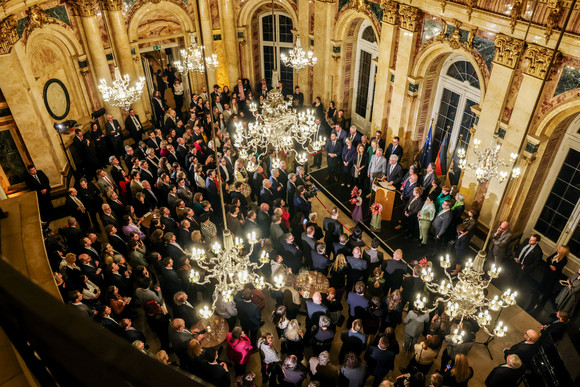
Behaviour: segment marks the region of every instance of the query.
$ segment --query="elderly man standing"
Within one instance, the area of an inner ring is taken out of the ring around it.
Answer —
[[[113,116],[109,114],[107,117],[107,122],[105,125],[109,141],[111,145],[112,152],[115,156],[120,157],[123,155],[123,144],[122,129],[118,121],[113,119]]]
[[[382,178],[386,174],[387,168],[387,164],[386,160],[383,156],[383,151],[381,148],[377,148],[376,152],[371,158],[368,170],[367,175],[370,179],[370,183],[371,187],[375,178]],[[371,197],[370,192],[367,196],[367,199]]]
[[[509,230],[509,224],[507,221],[503,221],[500,225],[497,230],[492,237],[489,245],[488,254],[488,259],[493,261],[497,267],[501,265],[506,257],[509,244],[512,236]]]

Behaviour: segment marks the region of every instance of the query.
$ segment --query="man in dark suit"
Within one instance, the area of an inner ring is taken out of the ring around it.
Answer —
[[[179,277],[177,273],[173,267],[173,260],[169,257],[165,257],[161,262],[161,273],[163,278],[164,290],[164,294],[173,295],[179,291],[183,290],[183,286]]]
[[[375,133],[375,138],[377,142],[378,148],[383,149],[385,148],[385,141],[386,140],[382,139],[382,131],[378,130]],[[387,156],[387,154],[384,155]]]
[[[50,221],[53,215],[54,208],[53,207],[50,194],[51,190],[50,182],[48,178],[42,170],[37,170],[32,164],[27,167],[28,172],[25,176],[25,181],[28,189],[37,192],[41,217],[44,222]]]
[[[352,125],[349,130],[349,132],[345,138],[345,142],[347,138],[352,140],[352,145],[356,150],[357,145],[361,142],[361,136],[360,132],[359,134],[355,125]]]
[[[102,286],[104,279],[104,275],[98,261],[93,261],[91,257],[87,254],[81,254],[78,256],[79,266],[83,274],[87,276],[90,280],[98,286]]]
[[[81,201],[77,196],[77,190],[74,188],[70,188],[68,191],[68,195],[65,201],[65,206],[67,213],[71,216],[75,217],[79,223],[81,229],[86,231],[90,226],[90,222],[86,206]]]
[[[97,218],[97,214],[100,210],[103,202],[98,190],[92,182],[88,182],[86,178],[82,178],[79,182],[79,186],[77,190],[77,196],[86,207],[87,212],[90,216],[93,226],[96,230],[100,230],[99,224]]]
[[[113,119],[113,116],[109,114],[107,117],[107,122],[105,125],[107,136],[111,145],[112,153],[118,157],[120,157],[123,153],[123,146],[122,129],[118,121]]]
[[[287,233],[283,235],[280,241],[282,251],[281,254],[287,266],[291,269],[294,274],[298,274],[299,271],[302,266],[302,262],[303,254],[298,248],[294,242],[294,237],[291,233]]]
[[[507,355],[506,363],[495,367],[486,378],[485,383],[486,387],[494,387],[517,386],[522,375],[524,370],[522,366],[522,362],[518,355],[513,354],[508,356]]]
[[[256,221],[261,231],[261,238],[269,238],[270,234],[270,230],[271,218],[269,214],[270,207],[268,203],[262,203],[256,217]]]
[[[137,340],[141,341],[146,344],[146,338],[143,333],[132,326],[132,321],[127,318],[123,318],[119,323],[119,327],[123,330],[121,336],[126,339],[130,344]]]
[[[261,312],[259,307],[251,301],[252,292],[249,288],[245,288],[241,293],[241,297],[238,293],[235,299],[238,312],[238,316],[242,329],[249,334],[248,335],[252,343],[256,342],[257,338],[257,333],[262,323],[261,318]]]
[[[126,241],[117,233],[117,229],[114,225],[110,224],[110,225],[105,226],[105,231],[107,234],[107,239],[109,243],[112,246],[114,250],[118,252],[124,256],[128,256],[128,251]]]
[[[286,187],[286,203],[288,204],[289,208],[289,212],[291,216],[294,216],[294,205],[293,203],[294,195],[296,191],[297,187],[296,183],[297,177],[296,179],[296,174],[292,173],[291,172],[288,176],[288,181]]]
[[[537,353],[538,347],[537,343],[539,339],[539,333],[532,329],[528,329],[524,334],[524,341],[518,343],[508,348],[504,349],[504,358],[512,354],[518,355],[524,365],[530,366],[532,357]]]
[[[330,138],[327,142],[325,146],[325,151],[327,155],[328,175],[324,180],[330,180],[332,175],[336,183],[338,180],[339,170],[339,166],[341,162],[342,148],[342,144],[337,138],[336,134],[332,133]]]
[[[84,232],[79,228],[77,220],[73,217],[69,217],[67,220],[67,226],[59,229],[58,233],[62,236],[69,247],[73,252],[77,253],[80,248],[79,243],[80,239],[84,236]]]
[[[155,168],[151,169],[149,164],[147,160],[141,160],[139,164],[140,167],[139,172],[142,182],[147,181],[151,184],[154,184],[157,180],[157,171],[155,171]]]
[[[296,86],[294,92],[292,96],[292,105],[295,107],[299,108],[299,109],[303,107],[304,103],[304,94],[300,91],[300,87]]]
[[[167,135],[172,129],[176,129],[177,127],[177,115],[174,109],[169,109],[169,114],[164,123],[163,130],[164,135]]]
[[[107,194],[107,202],[110,206],[114,214],[121,214],[125,213],[125,207],[124,203],[120,201],[118,196],[116,192],[110,190]]]
[[[159,153],[161,140],[157,138],[154,131],[150,131],[148,135],[148,138],[146,143],[148,148],[150,148],[154,149],[157,154]]]
[[[126,175],[126,172],[122,166],[119,160],[115,155],[109,157],[109,163],[111,163],[112,167],[111,166],[110,174],[114,182],[114,183],[118,185],[120,181],[124,181],[124,177],[123,173],[124,171]]]
[[[238,100],[240,109],[245,110],[247,97],[250,90],[249,86],[243,84],[242,79],[238,79],[237,82],[236,86],[234,86],[232,93],[232,97],[237,98]]]
[[[402,166],[398,162],[399,158],[395,155],[390,155],[388,164],[386,170],[385,176],[383,179],[393,186],[398,187],[400,184],[404,175]]]
[[[196,338],[194,334],[187,328],[183,319],[179,318],[174,318],[171,322],[169,330],[169,339],[174,350],[180,360],[184,365],[187,360],[187,354],[188,344],[192,339]]]
[[[399,137],[395,136],[393,139],[391,144],[389,144],[386,150],[385,155],[387,157],[391,155],[397,155],[399,160],[401,160],[403,156],[403,149],[399,144]]]
[[[271,189],[271,184],[270,180],[266,179],[265,178],[262,182],[262,188],[260,192],[259,200],[259,204],[266,203],[270,206],[271,209],[273,207],[274,195]]]
[[[173,296],[174,302],[173,312],[174,318],[178,318],[183,319],[185,323],[185,327],[191,330],[194,325],[200,319],[198,313],[191,303],[189,303],[187,293],[180,291]]]
[[[343,228],[343,227],[339,221],[338,222],[339,211],[338,207],[333,207],[331,210],[331,216],[323,219],[323,228],[326,233],[328,231],[328,227],[330,223],[334,223],[335,227],[334,228],[334,233],[337,238],[342,234]]]
[[[502,264],[508,253],[508,249],[510,241],[511,241],[512,235],[509,229],[509,222],[503,220],[499,226],[495,233],[493,234],[489,244],[488,250],[488,254],[487,258],[489,262],[492,262],[499,266]]]
[[[392,352],[388,350],[388,340],[386,336],[382,336],[379,341],[378,345],[369,347],[365,354],[365,358],[369,367],[368,374],[374,376],[374,378],[372,386],[378,386],[389,371],[394,369],[394,362],[395,356]]]
[[[234,185],[234,189],[235,190],[230,193],[230,197],[233,201],[235,199],[240,201],[240,209],[241,213],[245,216],[247,212],[247,208],[248,204],[247,200],[243,193],[241,191],[243,184],[242,182],[237,181]]]
[[[252,177],[251,186],[252,190],[252,194],[257,198],[259,198],[259,195],[261,190],[263,186],[262,181],[267,178],[261,165],[258,165]]]
[[[143,134],[143,126],[140,120],[138,115],[135,114],[135,110],[131,109],[128,116],[125,120],[125,127],[129,132],[134,141],[135,146],[142,140]]]
[[[175,220],[171,217],[171,213],[169,209],[165,207],[164,207],[159,210],[162,215],[160,219],[161,224],[165,226],[164,230],[165,230],[166,234],[167,232],[176,233],[178,228],[178,225]]]
[[[276,198],[284,198],[285,191],[282,182],[279,180],[280,174],[279,170],[280,169],[276,168],[271,171],[271,175],[269,179],[271,183],[271,191],[273,194],[275,199]]]
[[[150,183],[146,180],[145,179],[142,183],[143,187],[143,191],[142,192],[145,196],[145,201],[150,207],[154,209],[159,207],[159,203],[157,197],[157,195],[153,190]]]
[[[207,348],[204,352],[204,357],[207,362],[206,365],[203,369],[204,380],[218,387],[229,387],[231,383],[230,377],[226,363],[222,362],[218,363],[218,351],[214,348]]]
[[[433,180],[437,177],[435,173],[435,167],[434,163],[429,163],[426,169],[426,173],[423,177],[422,182],[423,194],[423,198],[425,198],[428,194],[431,188]]]
[[[108,280],[106,285],[115,285],[118,289],[118,293],[124,297],[128,297],[132,295],[132,289],[131,282],[129,278],[129,273],[127,270],[124,275],[119,272],[119,265],[113,262],[110,266],[110,271]]]
[[[543,262],[542,259],[543,253],[541,248],[539,244],[541,237],[539,234],[532,234],[529,239],[528,244],[523,245],[517,250],[515,254],[514,261],[519,264],[520,272],[526,273],[529,278],[537,266]],[[523,273],[519,273],[520,275]]]
[[[106,203],[102,204],[101,209],[102,210],[99,214],[102,223],[104,227],[108,226],[109,225],[113,225],[117,228],[121,227],[120,219],[112,210],[110,205]]]
[[[451,202],[450,200],[445,200],[442,205],[442,209],[435,217],[432,222],[431,227],[431,231],[436,241],[439,246],[443,243],[444,237],[447,229],[451,223],[452,218],[452,214],[450,210]]]

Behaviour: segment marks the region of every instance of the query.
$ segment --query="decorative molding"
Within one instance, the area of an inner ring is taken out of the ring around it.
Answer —
[[[558,24],[563,12],[564,7],[561,0],[552,0],[548,2],[549,13],[546,19],[546,26],[544,34],[545,36],[545,43],[547,44],[554,29]]]
[[[529,62],[527,67],[523,70],[526,74],[542,80],[549,76],[548,71],[550,64],[551,58],[553,54],[553,50],[536,44],[530,43],[525,51],[524,56]],[[556,52],[555,62],[561,58],[561,52]]]
[[[477,0],[467,0],[466,4],[468,8],[467,7],[467,11],[468,21],[472,20],[471,19],[471,16],[474,8],[477,4]]]
[[[440,12],[445,13],[446,6],[447,2],[446,0],[440,0],[441,7],[442,11]]]
[[[97,5],[96,0],[69,0],[68,4],[70,5],[70,9],[72,10],[73,14],[83,17],[88,17],[96,15],[96,9]]]
[[[392,25],[396,25],[397,23],[398,9],[399,5],[396,1],[388,0],[383,0],[381,3],[381,7],[383,10],[383,15],[382,22],[384,22]]]
[[[511,10],[510,11],[510,21],[511,33],[513,33],[518,20],[522,13],[525,4],[525,0],[515,0],[515,1]]]
[[[164,1],[175,4],[184,10],[188,15],[191,13],[188,9],[186,4],[180,0],[138,0],[134,4],[129,11],[126,16],[126,22],[128,26],[131,22],[131,20],[139,9],[146,5],[151,3],[158,4],[162,1]],[[89,0],[84,0],[87,1]]]
[[[510,68],[514,69],[522,52],[524,41],[502,34],[498,34],[494,42],[496,50],[493,62]]]
[[[401,4],[399,7],[400,23],[401,28],[412,32],[416,32],[420,22],[422,18],[422,13],[420,9],[410,6]]]
[[[15,15],[11,15],[3,19],[0,23],[0,54],[4,54],[9,53],[13,45],[17,42],[19,38],[18,34],[16,30],[17,22]]]
[[[108,11],[121,11],[123,8],[123,0],[101,0],[101,3],[104,9]]]

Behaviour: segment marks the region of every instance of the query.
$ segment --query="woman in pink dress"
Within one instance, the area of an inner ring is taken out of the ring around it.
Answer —
[[[227,353],[230,360],[234,365],[236,375],[243,375],[246,371],[246,366],[250,358],[253,348],[250,340],[243,331],[241,327],[235,326],[232,331],[227,334],[226,339],[228,346]]]
[[[362,208],[363,200],[361,196],[362,190],[358,189],[356,187],[352,190],[354,194],[354,190],[357,190],[356,195],[351,199],[355,206],[352,212],[352,220],[356,223],[361,222],[363,221]]]

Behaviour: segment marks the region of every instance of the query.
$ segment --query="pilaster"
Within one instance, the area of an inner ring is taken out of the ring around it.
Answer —
[[[222,28],[223,42],[225,46],[226,66],[230,85],[227,86],[230,88],[236,83],[238,78],[240,78],[239,63],[239,54],[238,41],[236,27],[236,21],[234,15],[233,0],[219,0],[219,6],[222,24]]]
[[[483,148],[487,147],[490,143],[501,119],[519,60],[524,45],[523,41],[499,33],[495,40],[496,50],[490,77],[484,98],[481,104],[481,112],[477,126],[476,138],[480,140]],[[474,171],[465,171],[461,186],[470,188],[465,191],[468,203],[472,201],[475,188],[479,188],[476,196],[485,195],[486,198],[480,212],[480,220],[484,225],[491,221],[492,214],[498,210],[499,198],[506,182],[499,184],[494,178],[487,187],[480,187],[476,180]],[[508,159],[510,153],[506,147],[502,147],[502,157]],[[473,153],[468,152],[468,159],[476,157]],[[481,192],[482,188],[486,192]]]
[[[199,2],[199,20],[201,31],[201,35],[203,43],[205,47],[205,53],[206,57],[210,57],[214,54],[213,43],[213,36],[211,20],[211,14],[209,8],[209,0],[195,0]],[[212,71],[207,71],[208,74],[207,78],[209,82],[209,85],[207,85],[208,92],[211,92],[213,89],[213,85],[216,84],[216,74]],[[201,84],[205,83],[205,77],[203,83]]]
[[[317,58],[317,64],[315,69],[324,69],[331,68],[331,53],[332,49],[331,45],[332,33],[334,26],[334,18],[336,11],[336,4],[334,0],[315,0],[314,23],[315,26],[314,31],[314,54]],[[320,96],[324,105],[327,106],[330,99],[331,87],[331,78],[323,76],[315,76],[313,81],[313,96]]]
[[[396,41],[398,28],[397,22],[398,18],[398,10],[399,4],[391,0],[384,0],[381,5],[383,11],[383,15],[381,33],[379,44],[379,50],[380,54],[378,58],[374,100],[374,106],[371,130],[372,137],[378,129],[382,131],[386,128],[387,116],[387,103],[389,94],[390,80],[389,69],[392,67],[394,50],[396,45]]]
[[[111,38],[113,41],[113,47],[115,51],[115,56],[118,62],[120,73],[129,75],[132,82],[136,82],[138,77],[125,24],[125,19],[122,12],[123,0],[102,0],[103,7],[108,19],[111,31]],[[143,124],[148,123],[148,118],[145,111],[144,102],[145,91],[141,99],[131,106],[133,108]]]
[[[422,13],[420,9],[410,6],[401,4],[398,11],[400,27],[398,37],[398,43],[397,58],[394,83],[391,98],[391,104],[388,125],[389,136],[403,136],[407,124],[408,108],[408,77],[410,73],[412,65],[412,60],[416,46],[415,41],[417,39],[418,25],[421,19]]]
[[[309,0],[297,0],[298,6],[298,35],[300,36],[303,49],[307,52],[311,50],[310,39],[309,35],[310,29],[310,9]],[[304,94],[305,104],[309,104],[312,102],[309,78],[311,68],[307,67],[297,73],[297,83],[302,93]]]

